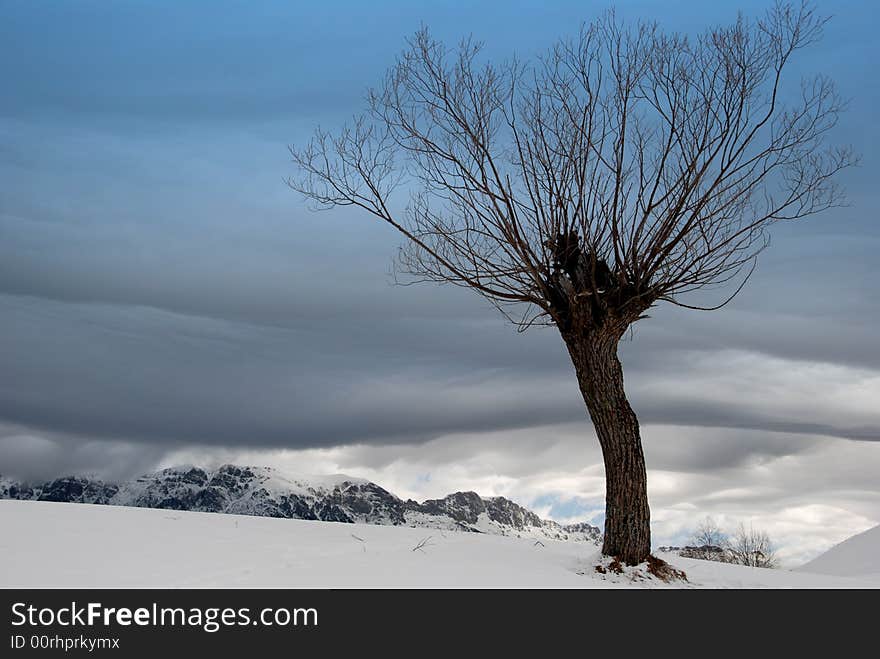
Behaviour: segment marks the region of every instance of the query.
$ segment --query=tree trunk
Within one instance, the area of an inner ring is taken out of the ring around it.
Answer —
[[[637,418],[628,401],[624,390],[623,371],[617,355],[618,336],[589,335],[563,336],[575,368],[581,392],[594,425],[603,453],[606,477],[606,515],[603,554],[616,557],[627,565],[634,565],[646,560],[650,553],[650,514],[647,496],[647,476]]]

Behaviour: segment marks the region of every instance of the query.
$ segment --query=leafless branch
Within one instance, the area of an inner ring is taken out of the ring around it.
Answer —
[[[335,135],[319,129],[307,145],[289,150],[299,173],[287,181],[320,208],[354,205],[387,223],[405,237],[397,268],[416,281],[434,281],[472,288],[494,304],[521,329],[552,322],[565,332],[577,327],[599,328],[619,337],[658,300],[703,310],[723,306],[742,289],[767,241],[767,230],[774,222],[799,219],[843,203],[835,175],[856,160],[851,149],[826,143],[845,105],[828,77],[805,78],[797,89],[782,84],[794,54],[819,39],[826,20],[807,5],[778,4],[755,22],[742,17],[693,37],[666,33],[653,23],[623,24],[610,12],[554,46],[535,62],[487,62],[479,43],[468,38],[453,50],[432,38],[427,29],[418,30],[378,88],[370,90],[368,109]],[[729,284],[733,289],[716,304],[687,303],[688,293]]]
[[[420,541],[415,547],[413,547],[411,551],[415,552],[416,551],[424,551],[424,547],[430,546],[430,540],[432,536],[428,536]]]

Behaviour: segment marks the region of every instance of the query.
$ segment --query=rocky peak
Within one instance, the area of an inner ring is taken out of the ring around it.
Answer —
[[[39,493],[35,498],[41,501],[108,504],[119,489],[115,484],[107,484],[99,480],[93,480],[82,477],[70,476],[56,479],[38,488]]]
[[[473,524],[477,522],[480,514],[486,512],[486,503],[478,494],[469,491],[452,493],[441,499],[427,500],[417,508],[422,512],[434,515],[446,515],[458,522]]]

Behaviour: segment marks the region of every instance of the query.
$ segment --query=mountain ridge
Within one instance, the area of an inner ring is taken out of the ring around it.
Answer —
[[[349,523],[392,525],[532,538],[599,543],[601,530],[584,522],[566,525],[540,518],[536,513],[504,497],[483,497],[474,492],[455,492],[439,499],[428,499],[421,503],[410,499],[404,500],[371,481],[342,475],[295,477],[288,476],[273,468],[227,464],[212,470],[189,465],[163,469],[118,483],[85,476],[69,476],[31,485],[0,476],[0,499],[33,500],[225,513]]]

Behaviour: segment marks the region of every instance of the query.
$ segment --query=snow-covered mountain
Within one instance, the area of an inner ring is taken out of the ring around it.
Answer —
[[[121,483],[111,483],[88,477],[65,477],[41,484],[28,485],[0,477],[0,498],[9,499],[98,504],[204,512],[220,512],[267,517],[404,526],[544,539],[598,542],[602,531],[586,523],[563,525],[539,517],[533,512],[503,497],[484,498],[472,492],[457,492],[442,498],[422,502],[403,500],[370,481],[342,475],[294,478],[286,476],[272,468],[225,465],[214,471],[189,466],[169,468]]]

